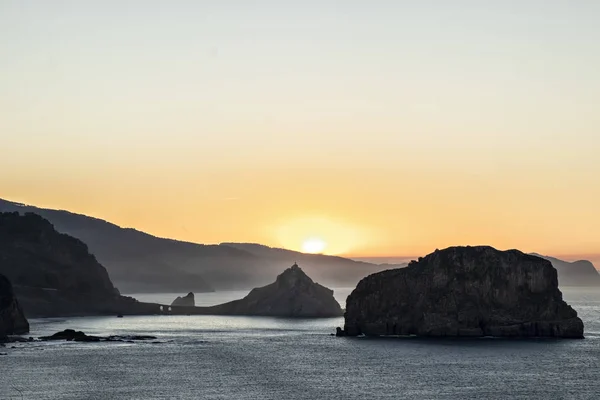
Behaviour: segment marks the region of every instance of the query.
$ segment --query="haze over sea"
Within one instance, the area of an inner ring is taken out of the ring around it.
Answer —
[[[507,398],[548,399],[597,399],[600,392],[600,293],[599,289],[563,288],[564,297],[578,312],[585,324],[585,340],[426,339],[408,338],[401,339],[337,338],[330,336],[335,327],[343,325],[343,318],[302,320],[249,317],[197,316],[91,317],[66,319],[39,319],[31,321],[31,336],[37,337],[68,328],[80,329],[89,334],[140,334],[157,336],[160,343],[98,343],[52,342],[17,344],[12,348],[1,349],[0,368],[0,399],[346,399],[503,399]],[[197,305],[209,305],[241,297],[245,292],[218,292],[195,295]],[[176,294],[138,295],[142,300],[171,301]],[[335,298],[343,305],[350,289],[336,289]]]

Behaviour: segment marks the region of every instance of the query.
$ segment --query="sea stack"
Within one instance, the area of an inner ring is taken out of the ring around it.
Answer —
[[[312,281],[296,263],[279,275],[274,283],[263,287],[253,289],[247,296],[242,299],[216,306],[207,308],[212,313],[223,315],[245,315],[304,318],[338,317],[344,314],[339,304],[335,299],[332,290]]]
[[[195,305],[195,300],[194,293],[190,292],[185,296],[183,297],[178,296],[172,303],[171,306],[177,306],[194,307]]]
[[[14,294],[12,286],[9,280],[5,276],[0,274],[0,339],[9,335],[17,335],[29,332],[29,324]]]
[[[356,336],[361,334],[377,336],[388,335],[410,335],[440,337],[480,337],[484,336],[503,337],[532,337],[583,338],[583,324],[576,311],[563,301],[562,294],[558,288],[557,272],[550,261],[515,250],[500,251],[488,246],[446,248],[410,263],[407,268],[383,271],[364,278],[347,299],[344,330],[339,330],[338,335]]]

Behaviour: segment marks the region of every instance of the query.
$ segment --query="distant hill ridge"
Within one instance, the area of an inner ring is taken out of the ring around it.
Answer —
[[[307,260],[311,259],[318,260],[325,256],[329,260],[337,260],[343,262],[353,261],[357,265],[372,266],[374,265],[387,268],[402,268],[409,264],[405,262],[391,263],[379,263],[369,262],[358,259],[332,255],[327,255],[316,253],[304,253],[297,251],[276,247],[272,247],[265,245],[254,243],[246,243],[224,242],[219,245],[230,247],[249,252],[257,256],[276,257],[278,256],[286,258],[293,257],[297,257],[298,259]]]
[[[304,271],[316,280],[331,287],[353,287],[365,276],[390,267],[355,261],[340,257],[301,253],[283,249],[276,249],[261,245],[244,243],[224,243],[217,245],[207,245],[156,237],[132,228],[123,228],[104,220],[62,210],[55,210],[35,207],[0,199],[0,211],[25,213],[30,212],[37,214],[50,221],[59,232],[68,234],[86,243],[90,251],[106,269],[116,287],[123,293],[150,292],[203,292],[217,290],[249,289],[269,283],[279,274],[281,265],[290,265],[296,262],[302,263]]]
[[[570,262],[558,259],[554,257],[542,255],[533,252],[532,254],[550,261],[557,271],[558,275],[559,284],[563,286],[587,286],[591,287],[600,286],[600,274],[589,260],[581,260]]]
[[[591,261],[585,260],[580,260],[571,262],[562,260],[555,257],[547,256],[536,253],[529,253],[545,259],[551,262],[558,272],[559,282],[560,286],[568,286],[595,287],[600,286],[600,273]],[[353,259],[377,264],[383,267],[385,262],[394,264],[404,262],[408,259],[402,257],[362,257]],[[393,265],[388,268],[395,268]]]
[[[405,267],[407,263],[393,264],[389,263],[383,264],[317,254],[309,254],[257,244],[224,242],[218,245],[206,245],[157,237],[133,228],[124,228],[101,219],[67,211],[40,208],[0,199],[0,212],[35,213],[49,220],[59,232],[68,234],[83,241],[108,272],[113,283],[123,293],[150,292],[203,292],[217,290],[249,289],[271,283],[279,273],[281,265],[290,265],[296,262],[301,263],[305,272],[319,282],[330,287],[354,287],[363,277],[383,270]],[[600,286],[600,276],[589,261],[566,262],[552,257],[542,256],[552,262],[558,273],[560,286]]]

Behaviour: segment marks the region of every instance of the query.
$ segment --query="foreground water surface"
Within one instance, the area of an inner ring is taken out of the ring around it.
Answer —
[[[576,308],[584,322],[586,340],[518,340],[484,339],[457,340],[338,338],[330,336],[336,326],[343,326],[343,319],[303,320],[245,317],[190,316],[110,317],[94,317],[63,319],[39,319],[31,321],[31,336],[36,337],[71,328],[98,335],[125,334],[157,335],[159,343],[94,343],[54,342],[17,344],[0,350],[0,399],[346,399],[591,399],[600,399],[600,290],[563,288],[566,300]],[[195,295],[197,305],[210,305],[242,297],[246,292],[221,292]],[[170,303],[176,294],[136,295],[140,300]],[[336,298],[343,304],[349,289],[336,290]]]

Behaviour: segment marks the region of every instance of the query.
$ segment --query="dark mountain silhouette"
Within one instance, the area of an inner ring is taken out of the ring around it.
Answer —
[[[581,260],[573,262],[569,262],[552,257],[532,253],[532,254],[550,261],[557,271],[559,284],[562,286],[584,286],[593,287],[600,286],[600,274],[591,262],[586,260]]]
[[[0,199],[0,210],[21,213],[30,212],[40,215],[51,222],[58,231],[75,237],[86,243],[90,251],[106,269],[116,287],[123,293],[148,292],[202,292],[215,290],[248,289],[272,282],[279,273],[281,265],[301,262],[306,273],[319,282],[331,287],[355,286],[359,280],[368,275],[388,267],[331,256],[306,254],[259,245],[226,243],[218,245],[206,245],[161,238],[130,228],[123,228],[103,220],[62,210],[53,210],[29,206]]]

